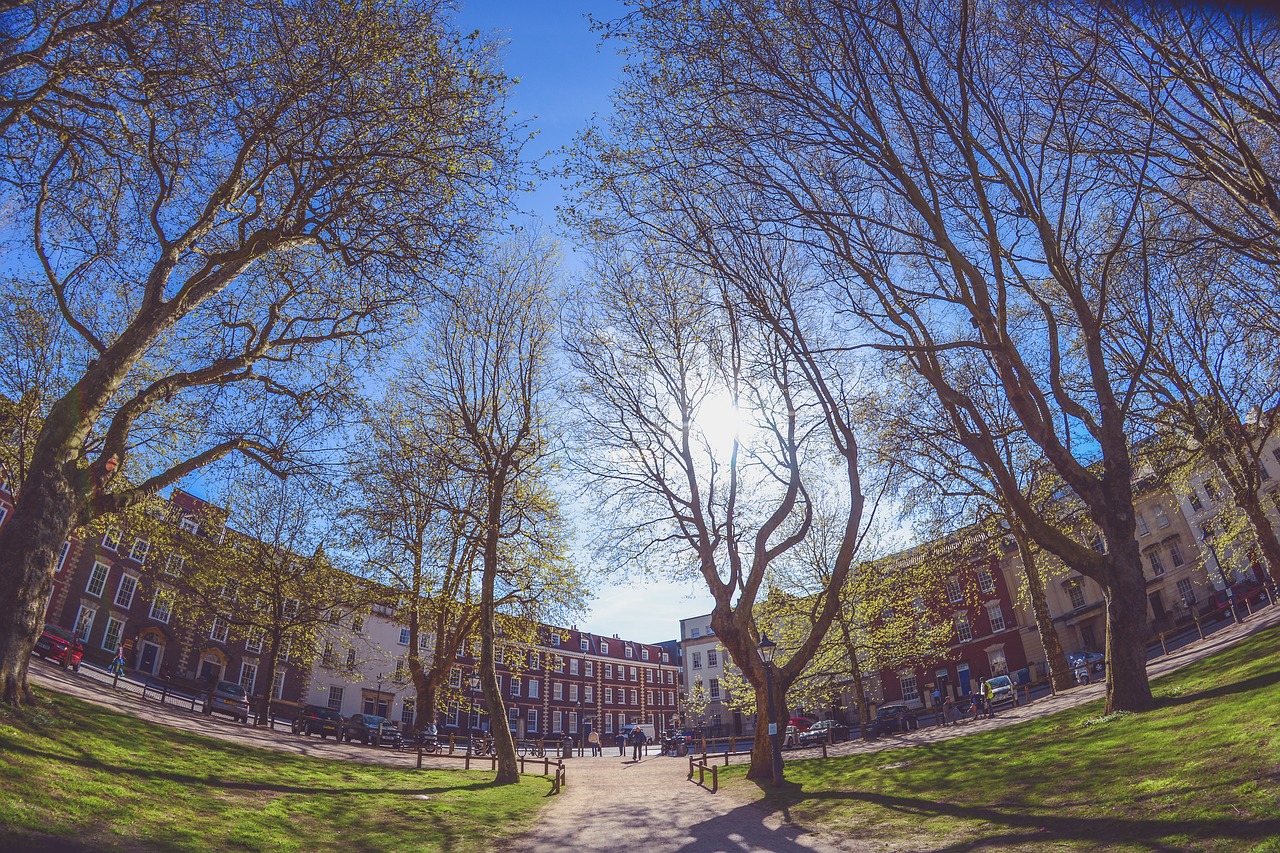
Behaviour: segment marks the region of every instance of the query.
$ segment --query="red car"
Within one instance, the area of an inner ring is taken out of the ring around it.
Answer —
[[[71,667],[77,671],[83,658],[83,646],[80,640],[68,629],[46,622],[43,632],[35,644],[34,653],[43,658],[48,658],[61,664],[63,668]]]
[[[806,717],[791,717],[788,724],[795,727],[799,731],[804,731],[808,729],[812,726],[814,721]]]

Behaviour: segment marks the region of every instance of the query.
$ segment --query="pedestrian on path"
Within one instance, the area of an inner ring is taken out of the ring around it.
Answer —
[[[989,719],[994,717],[993,704],[994,690],[989,681],[985,677],[982,681],[982,693],[984,716]]]
[[[623,730],[619,730],[615,737],[615,742],[617,746],[619,756],[625,756],[626,734]]]
[[[118,677],[125,675],[125,658],[123,646],[118,644],[115,656],[110,665],[109,671]]]
[[[632,761],[640,761],[642,757],[642,752],[646,743],[646,737],[644,732],[637,726],[631,730],[629,737],[632,744]]]
[[[593,728],[588,735],[588,742],[591,748],[592,757],[597,757],[601,755],[601,743],[599,733]]]

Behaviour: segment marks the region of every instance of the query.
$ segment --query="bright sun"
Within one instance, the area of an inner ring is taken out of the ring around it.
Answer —
[[[719,393],[706,397],[699,407],[694,419],[696,429],[701,433],[712,448],[718,451],[729,450],[742,425],[742,416],[728,393]]]

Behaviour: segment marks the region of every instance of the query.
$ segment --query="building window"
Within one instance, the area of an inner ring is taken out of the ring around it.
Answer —
[[[526,731],[529,733],[540,732],[538,725],[539,711],[535,708],[530,708],[527,712],[527,727]]]
[[[557,681],[553,683],[553,699],[558,701],[563,699],[563,682]]]
[[[137,577],[125,574],[121,577],[114,601],[114,604],[124,609],[130,608],[137,589]]]
[[[695,627],[691,628],[690,637],[695,639],[700,637],[700,629]]]
[[[624,654],[627,659],[632,659],[634,656],[634,652],[633,648],[629,645],[624,647]]]
[[[1073,609],[1079,609],[1085,607],[1085,600],[1082,586],[1078,579],[1069,579],[1062,582],[1063,588],[1068,594]]]
[[[535,671],[540,668],[540,656],[538,652],[529,652],[529,668],[531,671]]]
[[[56,573],[60,573],[64,569],[65,562],[71,546],[71,542],[68,540],[63,543],[60,553],[57,566]]]
[[[606,663],[604,666],[604,679],[611,679],[614,677],[612,664]]]
[[[1221,494],[1215,482],[1211,477],[1203,481],[1202,487],[1206,496],[1210,501],[1219,502],[1221,498]]]
[[[183,556],[171,554],[167,558],[164,570],[165,575],[176,576],[180,575],[184,567],[185,559]]]
[[[1154,508],[1154,512],[1156,519],[1158,528],[1165,528],[1170,525],[1170,521],[1162,505],[1156,505]]]
[[[592,685],[584,685],[584,701],[588,703],[594,703],[594,689]]]
[[[903,672],[900,675],[903,701],[917,700],[919,696],[916,677],[914,673]]]
[[[294,619],[298,616],[300,608],[300,602],[296,599],[291,598],[285,600],[283,608],[283,614],[286,619]]]
[[[946,582],[946,589],[949,603],[960,603],[963,599],[963,594],[962,587],[958,578],[953,576],[948,578]]]
[[[271,692],[272,697],[278,700],[283,699],[283,694],[285,683],[285,673],[283,669],[278,668],[274,673],[273,678],[273,682]]]
[[[551,645],[554,647],[559,647],[561,643],[561,637],[557,634],[551,634]]]
[[[578,685],[573,684],[569,686],[569,694],[568,699],[571,701],[578,701]]]
[[[170,620],[174,601],[174,594],[168,590],[161,589],[156,591],[149,613],[150,618],[162,623],[168,624]]]
[[[967,613],[957,613],[955,617],[955,622],[957,634],[959,642],[967,642],[973,639],[972,627],[971,627]]]
[[[641,659],[644,661],[649,661],[650,658],[649,649],[645,648],[642,648],[641,653]]]
[[[579,662],[577,658],[574,658],[569,660],[570,666],[570,674],[575,675],[579,675]]]
[[[708,667],[714,667],[718,666],[718,652],[714,649],[707,650],[707,663]]]
[[[198,534],[199,526],[195,518],[185,514],[181,519],[179,525],[182,531],[192,534]]]
[[[120,531],[115,528],[109,528],[104,535],[102,542],[103,546],[110,550],[118,552],[121,535]]]
[[[638,680],[637,667],[629,667],[629,680],[634,682]]]
[[[462,683],[462,673],[461,669],[457,667],[453,667],[450,672],[449,682],[450,688],[459,689]]]
[[[632,689],[629,691],[630,701],[630,705],[638,705],[638,689]]]
[[[496,664],[504,664],[505,659],[504,648],[499,646],[494,649],[494,658]]]
[[[1198,512],[1203,509],[1203,505],[1197,493],[1192,489],[1188,496],[1188,501],[1193,511]]]
[[[327,702],[327,708],[341,713],[344,690],[342,686],[330,686]]]
[[[99,562],[95,562],[93,569],[86,587],[86,593],[95,597],[101,598],[104,589],[109,567]]]
[[[612,704],[614,700],[613,694],[614,694],[613,688],[609,687],[604,687],[604,698],[603,700],[605,704]]]
[[[333,667],[334,663],[333,649],[330,643],[326,641],[323,650],[321,657],[321,662],[324,667]]]
[[[536,699],[540,697],[540,684],[538,679],[530,679],[529,683],[528,694],[529,698]]]
[[[666,673],[666,684],[673,684],[673,672],[669,670]]]
[[[519,714],[519,709],[516,707],[512,707],[508,709],[508,720],[509,730],[514,733],[518,730]]]
[[[612,714],[605,714],[604,719],[605,733],[612,733],[614,729],[613,722],[613,718]]]
[[[140,538],[135,540],[130,553],[130,559],[137,561],[140,565],[144,563],[150,548],[150,542]]]
[[[510,695],[514,697],[519,697],[521,694],[521,680],[513,676],[510,680]]]
[[[250,629],[247,635],[245,646],[247,651],[254,653],[261,653],[265,636],[265,632],[260,627],[255,627]]]
[[[702,659],[701,652],[694,652],[691,654],[692,664],[692,668],[697,669],[702,668]]]
[[[1153,575],[1158,577],[1165,573],[1165,568],[1161,560],[1157,551],[1153,550],[1147,553]]]
[[[601,654],[605,655],[609,655],[609,645],[608,641],[602,640],[600,643]]]
[[[97,609],[82,605],[78,611],[74,634],[83,642],[87,642],[93,623]]]
[[[995,590],[995,582],[991,571],[987,568],[981,568],[978,573],[978,578],[980,590],[985,594],[992,594]]]
[[[113,617],[108,617],[106,628],[103,637],[101,646],[103,649],[114,653],[119,645],[124,623],[120,620]]]
[[[1174,567],[1180,567],[1185,564],[1185,560],[1180,549],[1180,545],[1177,541],[1169,542],[1168,548],[1171,562]]]
[[[412,728],[415,714],[416,700],[413,698],[404,698],[402,706],[400,720],[403,728],[407,730]]]
[[[250,663],[242,663],[239,680],[239,684],[249,696],[253,694],[256,681],[257,665]]]
[[[584,669],[586,677],[594,677],[594,662],[589,660],[584,662]]]
[[[584,652],[589,650],[589,642],[586,637],[580,637],[580,651],[584,651]]]
[[[406,681],[406,663],[404,657],[398,657],[395,662],[395,666],[392,680],[393,682],[402,683]]]
[[[399,628],[399,637],[398,644],[407,646],[410,642],[410,628]]]
[[[358,615],[353,617],[352,624],[352,632],[356,634],[361,634],[363,631],[363,617]]]
[[[718,678],[711,678],[709,681],[709,698],[714,701],[718,701],[720,698],[720,684]]]
[[[356,650],[353,648],[347,650],[346,665],[347,669],[352,670],[356,669]]]
[[[986,609],[993,633],[997,633],[1005,630],[1005,622],[1000,603],[998,602],[991,602],[986,605]]]
[[[578,730],[578,721],[576,712],[570,712],[568,715],[569,720],[568,731],[575,734]]]
[[[226,643],[228,635],[228,624],[219,616],[215,616],[212,621],[209,633],[209,638],[218,642]]]
[[[1193,606],[1197,603],[1197,599],[1192,582],[1189,578],[1182,578],[1177,583],[1177,590],[1181,600],[1189,608]]]
[[[1150,529],[1143,513],[1139,512],[1135,516],[1135,522],[1141,536],[1145,536],[1150,534]]]

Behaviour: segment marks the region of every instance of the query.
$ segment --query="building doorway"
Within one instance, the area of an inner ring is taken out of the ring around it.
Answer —
[[[149,639],[145,639],[140,642],[141,649],[136,669],[146,674],[155,675],[160,662],[162,650],[160,646]]]

